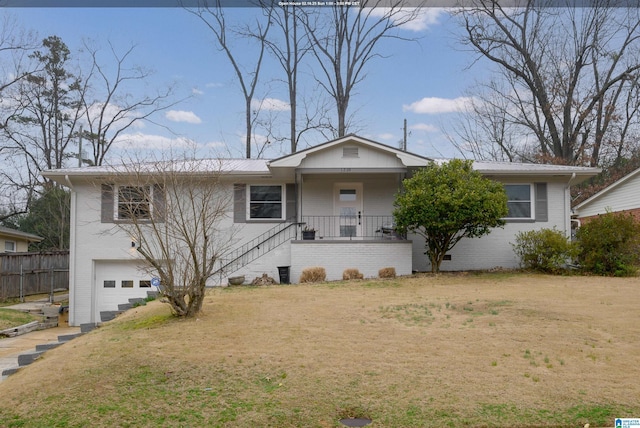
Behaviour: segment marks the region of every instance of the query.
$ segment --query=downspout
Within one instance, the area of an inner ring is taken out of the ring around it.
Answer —
[[[73,309],[76,301],[75,293],[77,292],[77,287],[75,287],[76,245],[76,232],[75,228],[77,223],[76,221],[77,215],[77,194],[74,189],[74,187],[70,180],[69,175],[65,175],[64,179],[71,192],[70,197],[70,229],[69,262],[69,325],[75,325],[75,310]],[[93,300],[93,286],[92,288],[92,302]]]
[[[303,214],[302,216],[303,206],[302,198],[303,190],[303,181],[302,174],[296,169],[295,176],[296,192],[296,196],[297,222],[300,223],[302,222]],[[296,228],[296,235],[298,232],[298,228]],[[298,236],[295,237],[298,239]]]
[[[571,237],[571,200],[570,189],[572,181],[576,179],[576,174],[577,173],[573,172],[565,187],[565,199],[566,201],[564,205],[565,232],[565,236],[570,239]],[[569,211],[567,213],[567,206]]]

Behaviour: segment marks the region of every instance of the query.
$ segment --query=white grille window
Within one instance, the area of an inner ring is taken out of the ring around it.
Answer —
[[[16,252],[16,242],[12,241],[5,241],[5,252]]]

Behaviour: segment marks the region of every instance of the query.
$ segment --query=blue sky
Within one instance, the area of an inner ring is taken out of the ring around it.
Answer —
[[[154,122],[131,130],[128,136],[131,144],[158,149],[180,144],[183,138],[196,142],[200,147],[211,148],[234,157],[244,157],[244,119],[243,98],[232,68],[223,53],[217,50],[211,31],[194,16],[179,8],[18,8],[5,10],[13,15],[24,28],[36,31],[40,39],[52,35],[60,36],[72,50],[79,48],[83,39],[91,39],[104,46],[108,40],[121,52],[135,44],[135,59],[129,63],[144,65],[154,70],[153,79],[147,82],[150,88],[175,83],[177,91],[176,98],[189,97],[184,102],[154,116]],[[465,89],[486,72],[481,63],[468,70],[464,69],[473,62],[473,55],[460,49],[453,37],[458,28],[445,10],[425,7],[423,19],[417,29],[404,30],[407,37],[420,38],[417,42],[388,41],[379,46],[379,52],[387,57],[369,62],[366,79],[356,88],[349,112],[356,112],[360,135],[395,147],[402,138],[403,119],[407,119],[409,131],[408,149],[421,155],[433,157],[460,156],[440,131],[464,104]],[[270,98],[285,101],[284,88],[275,81],[279,70],[272,60],[265,68],[264,79],[269,82],[259,88],[255,98]],[[249,20],[255,9],[229,8],[230,17],[238,21]],[[266,157],[276,157],[287,153],[287,146],[274,146],[266,152]],[[310,94],[315,85],[309,77],[303,90]],[[317,137],[303,143],[304,147],[325,141]],[[287,116],[287,111],[279,113],[284,120]]]

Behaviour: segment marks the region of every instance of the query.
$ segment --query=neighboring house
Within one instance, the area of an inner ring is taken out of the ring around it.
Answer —
[[[41,241],[44,239],[39,236],[21,231],[0,226],[0,252],[8,253],[19,252],[27,252],[29,244],[33,242],[36,243]]]
[[[574,216],[581,222],[586,221],[595,216],[609,212],[631,213],[640,222],[640,170],[639,168],[590,197],[573,208]]]
[[[393,229],[393,201],[404,179],[430,163],[430,159],[356,136],[350,135],[272,161],[249,159],[221,160],[222,172],[221,191],[233,192],[233,203],[229,205],[228,227],[238,229],[232,252],[218,264],[223,269],[214,282],[224,284],[229,276],[244,275],[250,280],[265,273],[277,279],[279,275],[278,267],[290,267],[290,280],[297,283],[304,267],[324,266],[329,280],[341,279],[344,269],[358,269],[367,277],[376,277],[380,268],[393,267],[400,276],[430,269],[422,238],[415,236],[401,237]],[[113,168],[102,166],[45,171],[43,175],[69,187],[71,192],[70,325],[99,322],[99,311],[114,309],[128,298],[144,296],[151,287],[151,278],[137,269],[141,262],[128,235],[115,227],[122,190],[131,190],[131,183]],[[570,186],[597,174],[600,170],[593,168],[490,162],[475,162],[473,167],[486,176],[504,183],[509,197],[509,213],[506,226],[482,238],[463,240],[451,252],[441,266],[444,271],[487,269],[498,267],[512,268],[519,264],[510,244],[519,231],[555,227],[570,236]],[[162,190],[159,186],[147,200],[137,202],[145,206],[140,211],[148,215],[156,204],[163,204]],[[302,240],[303,228],[315,228],[315,240]]]

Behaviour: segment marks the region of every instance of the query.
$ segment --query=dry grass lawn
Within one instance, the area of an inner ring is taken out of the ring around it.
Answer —
[[[167,306],[157,302],[132,310],[95,331],[47,353],[40,360],[0,383],[0,426],[132,426],[339,427],[341,417],[367,417],[373,420],[371,427],[554,427],[613,426],[614,417],[640,417],[640,278],[561,277],[500,273],[496,274],[447,275],[303,285],[231,288],[211,290],[199,319],[172,320]]]

